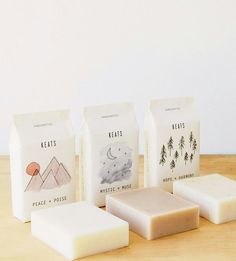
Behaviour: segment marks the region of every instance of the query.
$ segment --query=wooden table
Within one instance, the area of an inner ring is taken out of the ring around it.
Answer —
[[[200,228],[187,232],[174,235],[151,241],[146,240],[134,233],[130,231],[130,243],[129,247],[102,254],[89,257],[80,260],[161,260],[182,260],[196,260],[200,261],[205,260],[209,260],[236,261],[236,221],[220,225],[215,225],[206,220],[201,217],[200,224]],[[65,260],[64,257],[35,238],[31,236],[30,227],[30,223],[24,224],[12,217],[11,206],[9,164],[9,158],[1,155],[0,160],[0,260],[32,260],[36,261],[55,260]],[[201,175],[217,172],[233,179],[236,179],[236,155],[203,155],[201,158]],[[140,165],[140,184],[143,185],[143,159],[141,156]]]

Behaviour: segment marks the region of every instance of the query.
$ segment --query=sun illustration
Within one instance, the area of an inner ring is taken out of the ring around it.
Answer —
[[[26,173],[31,176],[33,176],[37,175],[40,171],[40,165],[36,162],[32,162],[29,164],[28,165],[26,169]]]

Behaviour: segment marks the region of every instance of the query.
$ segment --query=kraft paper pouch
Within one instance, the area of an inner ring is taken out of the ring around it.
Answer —
[[[116,104],[88,107],[84,108],[83,114],[84,118],[84,124],[82,133],[80,139],[80,171],[79,175],[80,179],[80,196],[82,200],[86,200],[91,203],[97,206],[105,206],[105,195],[109,193],[122,191],[133,188],[137,188],[138,184],[138,138],[139,134],[138,127],[134,112],[133,105],[128,103],[123,103],[121,104]]]
[[[14,116],[10,140],[10,153],[11,175],[12,195],[13,215],[24,222],[30,221],[31,210],[32,211],[42,208],[50,207],[75,201],[75,178],[74,174],[75,170],[75,138],[68,111],[55,111],[53,112],[47,112],[17,115]]]
[[[172,192],[172,185],[173,181],[200,175],[199,174],[199,142],[200,144],[199,133],[200,124],[194,105],[193,97],[188,97],[184,98],[180,98],[159,100],[154,100],[150,102],[146,116],[144,137],[145,135],[145,142],[144,163],[145,167],[144,174],[145,178],[144,182],[146,187],[151,186],[160,186],[168,191]]]

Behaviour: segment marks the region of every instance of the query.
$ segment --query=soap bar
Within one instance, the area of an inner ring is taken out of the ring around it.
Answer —
[[[212,174],[210,175],[202,176],[174,182],[173,189],[174,194],[178,195],[199,205],[200,207],[200,215],[205,218],[216,224],[218,224],[234,220],[236,220],[236,183],[232,180],[218,174]]]
[[[62,254],[70,260],[123,247],[128,245],[129,237],[129,227],[128,223],[94,206],[89,205],[84,202],[79,202],[40,210],[32,212],[31,216],[32,226],[31,225],[32,234],[39,239]]]
[[[156,187],[152,187],[141,189],[107,195],[106,200],[106,207],[107,211],[128,222],[131,230],[137,233],[143,237],[149,240],[172,234],[197,228],[199,224],[199,210],[198,206],[168,192]]]

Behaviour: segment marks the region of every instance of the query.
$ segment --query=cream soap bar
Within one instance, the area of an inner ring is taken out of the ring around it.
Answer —
[[[156,187],[149,187],[151,188],[140,189],[107,195],[106,200],[106,207],[107,211],[127,221],[130,225],[130,229],[145,238],[149,240],[172,234],[197,228],[199,224],[199,210],[198,206],[181,198]]]
[[[128,223],[94,206],[89,205],[84,202],[79,202],[36,211],[32,212],[31,217],[32,225],[31,227],[33,235],[44,242],[48,245],[56,250],[70,260],[123,247],[128,245],[129,237],[129,227]]]
[[[180,181],[174,182],[173,190],[174,194],[178,195],[199,205],[200,207],[200,215],[205,218],[216,224],[218,224],[234,220],[236,220],[236,183],[232,180],[222,176],[218,174],[212,174],[205,176],[192,178]]]

